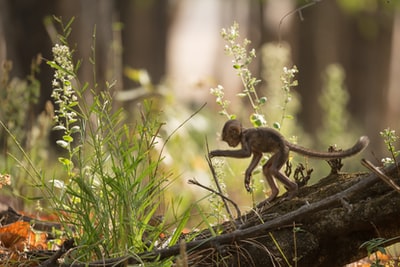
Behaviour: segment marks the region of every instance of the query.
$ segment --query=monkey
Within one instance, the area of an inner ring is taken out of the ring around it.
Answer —
[[[228,120],[225,124],[222,131],[222,141],[224,141],[231,147],[236,147],[241,143],[241,149],[235,150],[214,150],[209,153],[210,158],[215,157],[249,158],[252,154],[254,156],[245,172],[244,183],[247,191],[251,192],[250,182],[253,170],[256,168],[264,153],[271,153],[271,156],[262,168],[263,173],[271,189],[271,194],[267,199],[268,202],[273,201],[279,193],[278,187],[274,178],[278,179],[284,185],[288,192],[287,199],[291,199],[297,195],[298,191],[298,184],[292,181],[284,174],[279,171],[287,161],[289,156],[289,150],[306,156],[323,159],[332,159],[348,157],[352,156],[362,151],[369,143],[369,138],[366,136],[361,136],[359,140],[351,148],[342,151],[328,152],[317,152],[289,142],[275,129],[266,127],[250,128],[243,128],[241,122],[237,120]]]

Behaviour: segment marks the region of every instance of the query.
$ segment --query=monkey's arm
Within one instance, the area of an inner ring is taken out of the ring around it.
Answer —
[[[251,150],[241,149],[239,150],[214,150],[210,152],[210,157],[217,157],[217,156],[221,157],[225,157],[242,158],[246,158],[251,156]]]
[[[251,192],[251,190],[250,183],[253,170],[257,167],[262,157],[262,153],[257,152],[253,152],[253,157],[247,169],[246,169],[244,182],[246,190],[249,192]]]
[[[244,140],[242,140],[241,145],[242,143],[242,148],[238,150],[214,150],[210,152],[210,157],[214,157],[218,156],[225,157],[242,158],[246,158],[251,156],[252,152],[250,147],[246,141]]]

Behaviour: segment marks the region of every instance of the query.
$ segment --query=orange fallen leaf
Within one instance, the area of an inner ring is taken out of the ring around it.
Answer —
[[[47,234],[42,232],[36,232],[32,230],[30,223],[22,221],[19,221],[14,223],[4,226],[0,228],[0,241],[4,247],[15,250],[22,251],[26,248],[33,249],[45,249],[47,246]]]

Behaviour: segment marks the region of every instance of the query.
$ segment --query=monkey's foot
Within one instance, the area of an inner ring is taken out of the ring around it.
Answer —
[[[287,191],[287,195],[284,199],[284,200],[288,200],[292,199],[297,196],[298,192],[298,189],[294,189],[296,190]]]
[[[246,175],[245,180],[244,182],[245,188],[249,193],[252,193],[252,189],[250,185],[251,177],[252,176],[247,176]]]
[[[265,200],[270,203],[274,201],[276,198],[278,194],[277,192],[276,194],[272,194]]]

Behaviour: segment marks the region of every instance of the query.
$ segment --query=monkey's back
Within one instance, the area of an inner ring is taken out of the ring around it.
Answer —
[[[270,153],[276,152],[285,147],[285,140],[283,136],[277,131],[271,128],[263,127],[255,128],[244,129],[243,134],[253,152]]]

